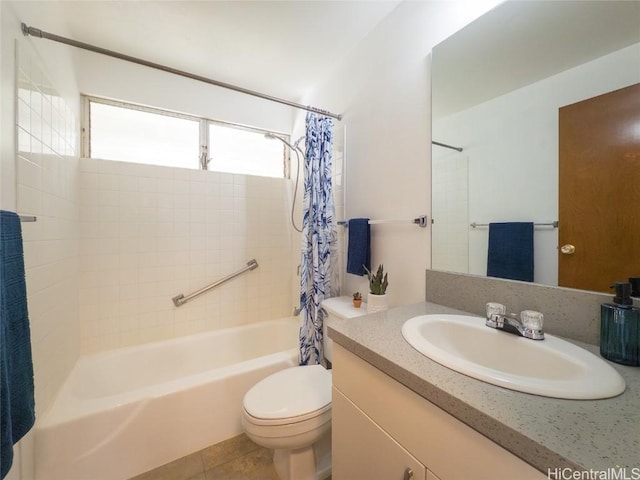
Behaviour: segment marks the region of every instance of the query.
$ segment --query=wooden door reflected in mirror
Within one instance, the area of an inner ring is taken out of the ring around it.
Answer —
[[[625,281],[631,276],[640,276],[640,83],[560,108],[559,113],[559,267],[558,278],[560,286],[605,292],[610,292],[610,286],[617,281]]]

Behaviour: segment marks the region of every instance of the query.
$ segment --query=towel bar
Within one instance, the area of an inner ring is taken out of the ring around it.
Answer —
[[[418,217],[410,220],[390,219],[373,220],[369,220],[369,225],[382,224],[404,224],[409,223],[416,224],[422,228],[427,228],[427,215],[422,215]],[[348,221],[338,221],[336,225],[348,227]]]
[[[555,228],[558,228],[560,222],[556,221],[552,221],[554,222],[538,223],[534,223],[534,226],[547,226]],[[487,227],[490,225],[487,223],[478,223],[474,222],[469,225],[473,228],[482,227]]]

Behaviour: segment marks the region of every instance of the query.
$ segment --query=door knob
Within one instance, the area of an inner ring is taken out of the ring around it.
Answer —
[[[561,253],[566,255],[570,255],[574,253],[575,251],[575,246],[571,244],[564,244],[560,249]]]

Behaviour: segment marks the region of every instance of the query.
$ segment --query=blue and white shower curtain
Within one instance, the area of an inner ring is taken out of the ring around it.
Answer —
[[[300,365],[324,364],[323,339],[323,312],[320,306],[322,301],[331,296],[331,279],[333,275],[333,258],[336,258],[337,236],[334,212],[335,212],[331,177],[332,169],[333,123],[332,119],[309,112],[306,118],[306,150],[304,166],[304,190],[300,303],[303,322],[300,331],[300,352],[299,359]]]

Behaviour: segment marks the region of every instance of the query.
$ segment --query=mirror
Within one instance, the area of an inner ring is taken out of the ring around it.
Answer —
[[[501,4],[434,48],[432,54],[432,140],[463,150],[432,145],[432,269],[486,275],[487,268],[488,226],[490,222],[534,222],[534,282],[558,286],[558,230],[553,223],[559,220],[558,108],[640,83],[640,2],[614,1],[532,1],[512,0]]]

